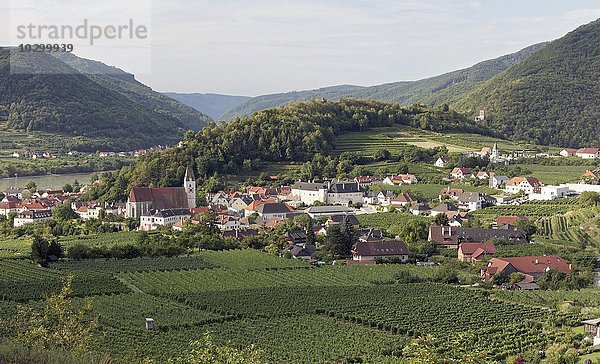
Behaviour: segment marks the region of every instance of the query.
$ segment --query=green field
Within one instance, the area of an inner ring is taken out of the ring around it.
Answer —
[[[318,268],[296,260],[286,259],[252,250],[201,253],[191,257],[171,258],[149,258],[118,261],[91,261],[56,263],[49,268],[41,268],[25,261],[0,260],[0,319],[10,319],[18,301],[37,310],[43,294],[57,290],[61,281],[68,273],[74,276],[74,292],[77,297],[91,297],[92,314],[98,321],[96,350],[107,352],[117,362],[141,362],[143,358],[154,358],[161,362],[185,349],[190,341],[201,337],[209,331],[216,342],[241,347],[254,344],[264,351],[264,358],[273,363],[310,363],[363,361],[384,363],[398,361],[403,346],[412,338],[428,334],[438,336],[437,352],[456,357],[473,347],[487,353],[488,358],[497,360],[524,350],[538,350],[563,337],[560,328],[540,330],[540,323],[565,318],[558,314],[500,300],[492,300],[479,291],[432,283],[394,284],[395,274],[408,270],[419,277],[431,277],[439,268],[404,265],[351,266],[339,265]],[[146,317],[155,318],[156,331],[146,331],[143,324]],[[290,339],[303,341],[302,349],[288,343]],[[522,319],[519,323],[512,323],[516,314]],[[83,301],[75,297],[75,306]]]
[[[597,167],[593,165],[581,166],[568,166],[570,165],[562,166],[543,165],[529,164],[515,164],[510,167],[519,167],[525,170],[531,171],[530,175],[534,176],[547,185],[558,185],[564,183],[575,182],[575,183],[579,182],[583,173],[589,169],[593,170]]]

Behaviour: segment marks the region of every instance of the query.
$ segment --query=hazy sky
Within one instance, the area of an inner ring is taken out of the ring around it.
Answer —
[[[204,92],[250,95],[314,88],[339,84],[370,85],[403,80],[414,80],[469,66],[480,61],[513,52],[532,44],[557,38],[579,26],[600,17],[600,2],[572,0],[420,0],[404,1],[382,0],[373,1],[361,0],[329,1],[303,0],[287,1],[265,0],[170,0],[152,2],[152,73],[138,74],[135,62],[119,61],[109,55],[94,57],[106,62],[122,62],[115,65],[137,75],[138,79],[159,91]]]

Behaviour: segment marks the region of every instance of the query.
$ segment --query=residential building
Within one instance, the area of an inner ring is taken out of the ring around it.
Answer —
[[[18,187],[9,187],[9,188],[5,190],[5,195],[11,197],[15,197],[19,199],[23,199],[24,197],[24,193],[29,191],[27,189]]]
[[[383,242],[375,242],[371,243],[367,242],[359,242],[355,243],[352,250],[353,260],[360,261],[375,261],[381,259],[397,259],[402,262],[408,261],[409,251],[407,244],[401,241],[385,241]]]
[[[487,257],[496,253],[496,248],[493,243],[460,243],[458,250],[458,260],[464,262],[475,263],[484,259]]]
[[[301,182],[296,182],[291,188],[291,195],[297,197],[306,205],[313,205],[317,202],[331,204],[336,204],[363,203],[363,190],[359,183],[355,182],[341,182],[336,182],[321,183]]]
[[[454,212],[458,212],[458,208],[452,205],[451,205],[443,203],[436,206],[431,209],[431,216],[434,217],[441,214],[445,214],[449,217],[450,217],[448,213]]]
[[[495,204],[495,200],[491,196],[484,194],[476,192],[466,192],[458,197],[458,204],[459,208],[468,210],[469,211],[474,211],[486,207],[491,206]]]
[[[397,175],[394,175],[388,176],[384,179],[383,184],[394,185],[407,185],[414,184],[418,183],[418,180],[415,175],[411,174],[401,174]]]
[[[365,191],[364,195],[363,196],[363,203],[366,204],[374,205],[379,203],[378,198],[378,193],[374,191]]]
[[[573,148],[565,148],[559,152],[559,155],[565,157],[575,156],[577,152],[577,149]]]
[[[18,213],[20,209],[20,203],[15,201],[7,201],[9,202],[4,202],[0,203],[0,215],[8,216],[11,213]]]
[[[182,222],[186,219],[191,218],[191,213],[189,209],[165,209],[161,210],[151,210],[143,214],[140,218],[140,230],[147,231],[155,230],[160,226],[167,226],[171,227],[177,224]]]
[[[429,216],[431,212],[431,208],[426,204],[415,204],[410,206],[409,211],[414,215],[416,215]]]
[[[576,152],[576,156],[586,159],[591,159],[600,158],[600,148],[594,147],[590,148],[582,148],[577,150]]]
[[[418,202],[416,198],[407,193],[400,193],[395,197],[390,200],[390,204],[395,207],[402,207],[412,205]]]
[[[37,223],[54,220],[53,219],[51,210],[27,210],[29,211],[24,211],[18,214],[14,219],[13,225],[16,227],[22,226],[26,224]]]
[[[316,250],[316,246],[307,244],[305,245],[291,245],[283,251],[285,255],[287,252],[297,259],[308,260],[312,259],[312,255]]]
[[[539,192],[529,194],[529,200],[553,200],[559,198],[564,198],[568,196],[569,192],[569,188],[565,186],[542,186],[539,190]]]
[[[329,217],[325,224],[327,227],[334,226],[338,226],[342,224],[346,220],[355,227],[359,226],[360,225],[359,221],[355,215],[349,215],[351,214],[344,215],[340,214],[342,215],[335,215],[329,216]]]
[[[445,168],[450,162],[451,161],[450,158],[446,157],[440,157],[435,161],[434,166],[442,168]]]
[[[522,216],[500,216],[496,218],[495,223],[496,226],[499,227],[507,225],[511,225],[513,226],[519,221],[525,221],[527,220],[524,216],[520,215]]]
[[[458,197],[464,193],[464,190],[459,188],[452,188],[448,187],[441,190],[439,196],[439,200],[441,201],[448,198],[455,200],[458,200]]]
[[[290,217],[293,213],[294,209],[288,205],[283,203],[267,203],[258,205],[254,211],[261,217],[265,219],[276,218],[286,218]]]
[[[355,177],[353,181],[357,183],[361,186],[374,185],[378,184],[382,184],[385,177],[383,176],[357,176],[359,177]]]
[[[489,186],[492,188],[498,188],[502,185],[509,181],[511,179],[507,176],[504,176],[495,174],[489,178]]]
[[[531,177],[515,177],[506,182],[505,187],[505,192],[516,194],[514,193],[524,192],[525,194],[540,193],[541,189],[543,185],[537,178]]]
[[[470,168],[460,167],[455,167],[451,172],[450,177],[454,179],[458,179],[471,178],[473,177],[473,175]]]
[[[361,242],[372,243],[383,242],[384,240],[384,232],[380,229],[362,229],[364,230],[359,230],[357,231],[358,241]]]
[[[391,204],[392,200],[398,195],[393,191],[385,190],[383,190],[378,193],[377,198],[379,204],[383,205],[387,205]]]
[[[590,184],[595,185],[600,184],[600,179],[597,173],[593,171],[589,170],[586,170],[581,176],[581,178],[580,183],[585,184]]]
[[[293,231],[289,231],[284,234],[284,236],[289,244],[298,245],[305,245],[307,242],[307,236],[306,231],[302,230],[295,230]]]
[[[544,273],[551,269],[555,269],[568,274],[573,267],[559,256],[553,255],[547,256],[528,256],[518,257],[492,258],[486,267],[482,268],[481,273],[482,278],[491,281],[496,274],[503,274],[507,276],[516,272],[523,274],[525,277],[524,282],[532,282]]]
[[[516,228],[508,225],[502,229],[493,229],[471,228],[431,225],[429,231],[428,240],[442,246],[450,248],[457,248],[461,243],[468,242],[486,242],[492,239],[500,239],[513,244],[527,243],[528,239],[524,230],[520,228]]]

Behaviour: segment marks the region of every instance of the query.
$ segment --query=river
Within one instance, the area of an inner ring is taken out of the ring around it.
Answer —
[[[31,176],[18,177],[15,181],[15,178],[0,178],[0,191],[4,191],[8,188],[12,186],[24,187],[30,180],[34,181],[36,185],[39,189],[59,189],[68,183],[73,184],[75,178],[81,185],[90,183],[92,172],[88,173],[79,173],[55,175]],[[97,172],[95,173],[99,174],[102,172]]]

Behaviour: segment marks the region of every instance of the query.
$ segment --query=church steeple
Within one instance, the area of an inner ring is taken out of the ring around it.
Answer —
[[[185,173],[184,180],[184,188],[187,195],[188,204],[188,208],[196,208],[196,181],[192,166],[188,166]]]

